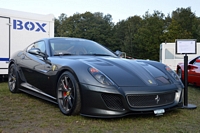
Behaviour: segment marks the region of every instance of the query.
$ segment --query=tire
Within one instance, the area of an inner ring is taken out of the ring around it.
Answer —
[[[8,85],[10,92],[14,93],[18,93],[19,91],[19,77],[14,64],[13,64],[9,67],[8,78]]]
[[[179,78],[180,78],[181,81],[182,79],[182,72],[180,68],[178,69],[178,73],[177,73]]]
[[[66,115],[76,115],[80,113],[81,106],[81,102],[80,91],[78,83],[76,79],[73,74],[67,71],[63,73],[62,74],[59,79],[57,85],[57,99],[58,105],[59,107],[61,112]]]
[[[177,74],[182,82],[183,82],[182,75],[182,71],[179,67]]]

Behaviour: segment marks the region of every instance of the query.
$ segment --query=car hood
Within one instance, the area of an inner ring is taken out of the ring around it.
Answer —
[[[141,60],[133,60],[118,58],[105,58],[101,57],[103,58],[84,59],[80,59],[81,61],[82,62],[88,65],[96,68],[102,72],[113,81],[116,85],[121,86],[155,86],[167,84],[170,84],[169,79],[161,70],[154,66],[150,64],[146,61],[144,62]]]

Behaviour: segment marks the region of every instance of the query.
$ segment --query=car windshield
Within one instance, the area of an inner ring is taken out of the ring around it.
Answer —
[[[50,41],[50,45],[52,53],[53,56],[68,55],[84,55],[101,56],[111,56],[116,57],[116,55],[109,50],[107,49],[101,45],[93,41],[82,39],[73,39],[68,38],[64,39],[51,39]]]

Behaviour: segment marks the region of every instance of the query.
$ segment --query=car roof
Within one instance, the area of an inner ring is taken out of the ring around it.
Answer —
[[[76,40],[89,40],[87,39],[81,38],[67,37],[53,37],[49,38],[44,38],[40,40],[46,40],[46,41],[54,39],[55,40],[56,40],[59,39],[57,40],[63,39]]]

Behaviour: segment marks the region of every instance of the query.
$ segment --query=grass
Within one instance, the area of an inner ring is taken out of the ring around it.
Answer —
[[[78,132],[83,133],[87,132],[96,133],[128,133],[132,132],[139,133],[145,133],[147,132],[158,133],[162,132],[167,133],[195,133],[200,132],[199,123],[200,125],[200,88],[189,86],[188,91],[188,103],[195,104],[197,107],[197,109],[180,109],[174,110],[170,112],[166,112],[163,116],[145,115],[137,115],[129,116],[121,118],[113,119],[101,119],[89,118],[81,116],[66,116],[61,113],[57,105],[53,104],[29,95],[24,93],[12,94],[9,90],[6,82],[0,84],[0,133],[19,133],[30,132],[51,133],[49,132],[57,133],[61,133],[65,132],[76,133]]]

